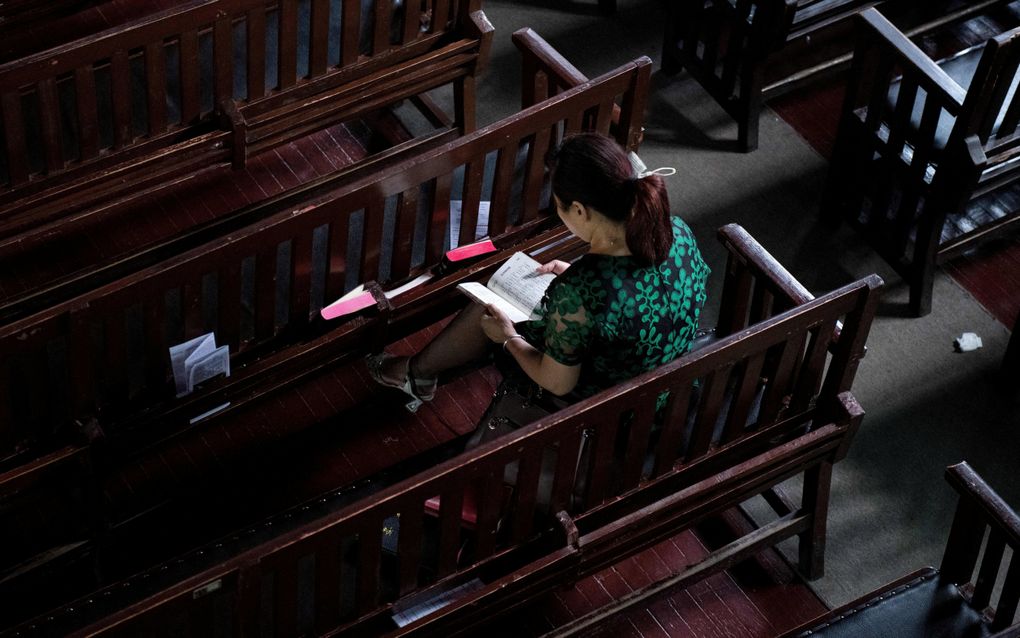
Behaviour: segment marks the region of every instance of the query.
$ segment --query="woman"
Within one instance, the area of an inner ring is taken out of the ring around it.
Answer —
[[[538,271],[556,273],[537,312],[539,319],[514,324],[496,307],[473,304],[463,311],[422,351],[410,358],[378,355],[369,359],[369,372],[378,383],[403,390],[414,399],[407,406],[412,409],[433,397],[439,373],[486,356],[497,344],[530,380],[553,394],[576,401],[684,355],[696,333],[708,272],[688,225],[670,214],[667,192],[661,177],[652,173],[635,176],[626,152],[613,139],[593,133],[569,137],[551,157],[553,198],[560,217],[571,232],[590,245],[588,253],[572,264],[556,260],[541,266]]]

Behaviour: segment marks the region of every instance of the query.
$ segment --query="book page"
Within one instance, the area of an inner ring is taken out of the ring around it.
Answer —
[[[193,355],[204,356],[215,349],[215,337],[213,333],[206,333],[189,341],[170,347],[169,352],[177,397],[183,396],[188,393],[188,361]]]
[[[198,384],[220,375],[229,376],[230,370],[229,347],[224,345],[208,353],[204,356],[188,359],[188,376],[187,391],[191,393]]]
[[[457,288],[462,292],[475,301],[483,305],[493,304],[500,309],[514,322],[524,321],[529,318],[529,313],[524,312],[512,303],[505,299],[495,292],[483,285],[477,282],[467,282],[458,284]]]
[[[540,303],[546,289],[556,276],[552,273],[535,273],[540,263],[523,253],[519,252],[511,256],[490,279],[487,286],[499,295],[507,300],[529,317],[533,316],[534,310]]]

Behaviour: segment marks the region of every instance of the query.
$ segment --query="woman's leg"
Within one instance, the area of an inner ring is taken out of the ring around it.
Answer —
[[[410,372],[410,378],[421,395],[430,395],[438,375],[448,370],[479,360],[487,354],[490,342],[481,329],[480,320],[485,311],[484,306],[471,302],[467,307],[455,316],[434,339],[419,352],[411,357],[388,357],[379,363],[379,370],[382,378],[388,381],[387,385],[402,384]]]
[[[444,329],[416,355],[412,356],[412,375],[417,379],[431,379],[448,370],[479,360],[487,354],[491,342],[481,329],[480,321],[486,307],[476,303],[470,303],[466,308],[456,315]]]

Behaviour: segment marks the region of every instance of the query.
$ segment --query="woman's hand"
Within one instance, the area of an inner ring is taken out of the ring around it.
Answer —
[[[508,338],[517,333],[513,323],[505,313],[497,307],[489,303],[486,307],[486,313],[481,316],[481,326],[483,331],[489,339],[496,343],[502,344]]]
[[[552,272],[556,275],[562,274],[570,265],[570,263],[560,260],[553,260],[539,266],[536,270],[537,273],[543,274]]]

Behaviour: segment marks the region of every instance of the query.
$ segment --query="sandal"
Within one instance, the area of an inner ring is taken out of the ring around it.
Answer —
[[[404,405],[409,412],[416,412],[423,402],[433,399],[438,382],[434,379],[429,382],[424,382],[413,378],[410,372],[410,361],[408,361],[408,368],[403,379],[398,380],[384,376],[383,369],[390,362],[401,357],[383,352],[375,355],[371,355],[366,358],[367,369],[371,378],[380,385],[400,390],[413,399]]]

